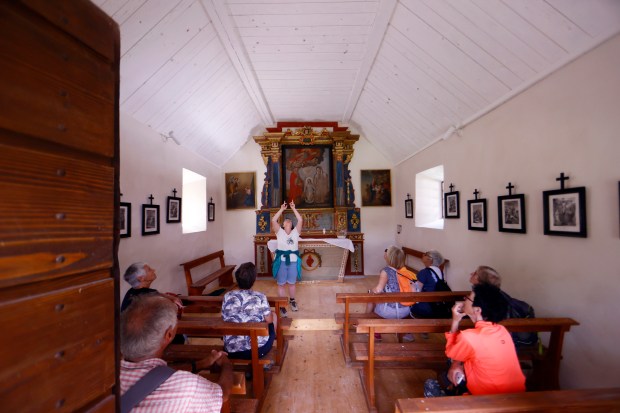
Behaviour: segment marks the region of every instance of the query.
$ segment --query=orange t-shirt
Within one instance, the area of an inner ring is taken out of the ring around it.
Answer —
[[[506,328],[500,325],[485,321],[477,321],[474,329],[469,329],[453,333],[446,333],[446,354],[449,358],[463,362],[469,392],[474,395],[525,392],[525,377],[521,370],[512,338]]]

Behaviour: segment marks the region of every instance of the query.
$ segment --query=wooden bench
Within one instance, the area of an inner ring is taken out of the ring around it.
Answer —
[[[368,293],[336,293],[336,303],[342,303],[346,306],[344,313],[335,313],[334,317],[336,322],[343,325],[342,341],[341,342],[346,363],[351,362],[350,353],[350,328],[357,324],[357,320],[364,319],[379,318],[375,313],[351,313],[351,304],[383,303],[388,302],[439,302],[450,301],[452,302],[462,300],[464,296],[468,295],[471,291],[452,291],[448,292],[422,292],[400,293],[384,293],[380,294]]]
[[[220,337],[226,335],[244,335],[250,337],[252,360],[230,359],[235,364],[251,365],[253,377],[253,393],[256,398],[261,399],[265,388],[265,377],[263,365],[272,363],[267,356],[260,360],[258,353],[258,336],[269,336],[268,323],[239,323],[225,322],[216,317],[206,317],[198,320],[187,320],[181,319],[177,324],[177,333],[195,337]],[[213,349],[222,350],[224,346],[205,346],[182,344],[168,346],[164,352],[164,360],[173,362],[184,361],[193,361],[203,358]]]
[[[267,297],[270,306],[274,307],[276,319],[276,355],[275,364],[280,367],[282,366],[288,345],[288,339],[291,339],[292,337],[285,339],[284,331],[290,329],[292,319],[281,317],[280,308],[285,308],[288,302],[288,297]],[[220,313],[223,300],[223,296],[179,296],[185,306],[183,319],[192,319],[190,314],[195,313]]]
[[[604,389],[586,389],[543,391],[520,393],[473,396],[471,395],[464,396],[429,398],[397,399],[394,413],[434,412],[449,413],[468,412],[491,413],[552,412],[572,413],[613,412],[620,412],[620,388],[608,388]]]
[[[376,412],[375,397],[374,370],[378,361],[386,363],[384,367],[405,367],[418,368],[445,369],[446,365],[445,346],[439,347],[434,343],[375,343],[374,333],[441,333],[450,331],[452,319],[403,319],[399,320],[379,319],[363,319],[358,321],[357,332],[369,335],[366,343],[354,343],[352,351],[352,359],[364,362],[364,368],[359,372],[368,405],[369,411]],[[510,319],[500,322],[511,332],[551,332],[549,346],[536,371],[539,377],[537,385],[545,389],[559,389],[559,369],[564,333],[569,331],[572,326],[579,325],[575,320],[568,318],[530,318],[526,319]],[[518,355],[520,359],[532,360],[538,352],[538,348],[518,348]],[[465,318],[459,325],[460,329],[473,328],[473,323]]]
[[[402,249],[405,254],[405,263],[407,263],[407,260],[408,256],[414,257],[420,260],[421,260],[425,252],[413,249],[406,247],[402,247]],[[444,258],[444,261],[439,267],[444,275],[445,277],[445,267],[449,262],[449,260]],[[415,272],[419,272],[423,267],[418,268],[409,266],[407,266],[407,267]]]
[[[235,285],[233,281],[232,273],[236,265],[225,265],[224,256],[224,251],[220,250],[211,254],[207,255],[179,265],[184,268],[185,277],[188,290],[188,295],[201,295],[207,285],[219,279],[219,286],[227,289],[231,289]],[[218,258],[219,258],[220,268],[208,274],[194,282],[192,276],[191,270],[209,262]]]

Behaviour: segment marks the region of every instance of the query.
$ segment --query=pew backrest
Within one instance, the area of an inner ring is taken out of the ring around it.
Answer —
[[[520,393],[473,396],[472,395],[448,397],[399,399],[395,403],[395,413],[436,412],[450,413],[467,412],[487,413],[556,412],[570,413],[615,412],[620,412],[620,388],[606,388],[604,389],[586,389],[543,391]]]
[[[206,286],[216,281],[218,281],[220,287],[224,287],[227,289],[233,288],[234,284],[232,275],[235,265],[226,265],[224,258],[224,251],[222,250],[203,256],[185,263],[180,264],[184,269],[185,278],[188,291],[188,295],[202,295]],[[193,280],[192,269],[199,267],[218,259],[220,267],[212,271],[207,271],[205,275],[198,276],[196,281]]]

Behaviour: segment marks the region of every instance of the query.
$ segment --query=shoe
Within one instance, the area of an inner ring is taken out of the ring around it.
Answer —
[[[376,341],[381,341],[382,339],[382,337],[380,333],[374,333],[375,342]]]
[[[403,342],[414,342],[415,340],[415,338],[413,334],[412,333],[408,333],[404,335],[403,336],[402,338]]]
[[[439,382],[435,379],[427,379],[424,384],[424,396],[427,397],[442,397],[446,395],[444,391],[441,388]]]
[[[281,307],[280,308],[280,317],[285,318],[287,317],[287,310],[285,308]]]
[[[296,312],[298,311],[298,307],[296,302],[295,299],[290,299],[289,301],[291,308],[292,311]]]

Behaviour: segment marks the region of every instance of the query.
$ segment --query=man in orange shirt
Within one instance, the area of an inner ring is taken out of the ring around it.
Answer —
[[[508,304],[497,287],[489,284],[474,285],[472,293],[465,297],[465,301],[456,302],[452,309],[452,323],[450,332],[446,334],[446,355],[453,361],[447,375],[449,381],[458,386],[462,381],[466,382],[468,392],[475,395],[482,394],[512,393],[525,391],[525,378],[520,367],[514,344],[509,332],[503,326],[496,324],[505,318]],[[475,328],[459,331],[458,327],[461,320],[466,314],[474,322]],[[425,394],[428,386],[425,382]]]

